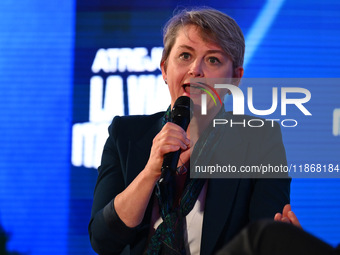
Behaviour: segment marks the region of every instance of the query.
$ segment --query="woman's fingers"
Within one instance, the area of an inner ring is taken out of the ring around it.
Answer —
[[[302,228],[300,223],[297,217],[293,211],[291,210],[291,206],[290,204],[286,204],[283,209],[282,214],[280,213],[276,213],[274,217],[275,222],[276,221],[279,221],[287,223],[290,223],[300,228]]]
[[[291,205],[290,204],[286,204],[283,209],[282,215],[284,216],[282,217],[288,217],[288,212],[291,211]]]
[[[160,132],[154,138],[148,163],[147,166],[155,171],[159,172],[161,168],[165,154],[176,151],[180,149],[183,150],[187,150],[190,146],[190,141],[187,136],[186,132],[179,126],[173,123],[169,122],[164,125],[164,126]]]
[[[280,213],[276,213],[274,217],[274,220],[277,221],[281,221],[282,217],[282,214]]]
[[[177,125],[173,123],[167,123],[160,132],[155,138],[155,143],[157,143],[157,146],[160,147],[167,145],[173,145],[178,146],[183,150],[187,149],[190,144],[190,140],[187,138],[187,134],[186,133],[182,128]],[[172,148],[176,151],[175,147],[170,147],[168,148]]]
[[[289,211],[288,213],[288,217],[291,223],[296,226],[300,228],[302,228],[302,227],[297,217],[293,211]]]

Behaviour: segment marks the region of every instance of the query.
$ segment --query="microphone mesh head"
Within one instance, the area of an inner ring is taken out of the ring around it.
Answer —
[[[182,116],[182,117],[191,119],[193,113],[192,112],[193,106],[193,102],[191,98],[186,96],[180,96],[175,102],[172,111],[171,117],[173,118],[177,116]]]

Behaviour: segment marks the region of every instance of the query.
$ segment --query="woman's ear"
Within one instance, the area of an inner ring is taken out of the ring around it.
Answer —
[[[234,71],[233,78],[237,78],[241,79],[243,77],[244,71],[243,67],[241,66],[237,67],[234,69]]]
[[[243,67],[241,66],[237,67],[234,70],[233,76],[233,80],[232,84],[233,84],[238,87],[240,84],[241,78],[243,77],[244,71]],[[231,93],[229,90],[228,92],[229,96]]]
[[[161,62],[160,67],[161,65],[161,69],[163,80],[166,81],[167,80],[166,69],[166,61],[162,61],[164,62]]]

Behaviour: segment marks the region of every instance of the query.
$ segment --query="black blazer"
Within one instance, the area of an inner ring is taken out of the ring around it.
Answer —
[[[104,147],[101,165],[98,170],[98,177],[95,189],[89,231],[90,238],[93,249],[99,254],[142,254],[147,245],[148,234],[152,208],[152,198],[150,201],[142,223],[134,228],[127,228],[114,211],[113,202],[116,195],[123,191],[144,168],[148,160],[153,138],[160,131],[163,112],[149,116],[135,116],[115,117],[109,128],[109,137]],[[285,204],[289,203],[290,179],[209,179],[204,212],[201,247],[201,254],[212,254],[216,252],[250,222],[263,218],[273,218],[276,212],[281,212]],[[260,128],[252,128],[236,125],[232,128],[226,125],[226,131],[221,139],[219,151],[225,152],[225,157],[228,163],[235,166],[264,164],[279,165],[286,165],[286,158],[279,127],[276,122],[273,128],[271,122],[266,122],[267,124]],[[239,123],[244,119],[248,120],[250,116],[234,116],[230,113],[227,113],[229,119]]]

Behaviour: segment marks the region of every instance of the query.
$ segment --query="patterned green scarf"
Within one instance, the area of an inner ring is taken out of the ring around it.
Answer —
[[[167,186],[162,183],[156,183],[156,195],[158,199],[160,210],[160,214],[162,218],[163,222],[159,225],[151,239],[147,249],[146,254],[151,255],[161,254],[174,255],[181,255],[186,254],[184,236],[184,218],[187,216],[194,206],[206,180],[207,179],[197,179],[187,178],[186,185],[183,191],[179,206],[174,207],[174,196],[176,185],[174,177],[172,176]],[[220,139],[218,139],[219,135],[222,130],[219,128],[207,128],[194,147],[198,150],[194,150],[193,154],[195,154],[195,164],[202,159],[207,159],[206,154],[208,150],[212,154]],[[163,118],[163,125],[169,121],[171,109],[169,107]],[[219,115],[225,115],[224,108],[223,106],[221,110],[217,115],[216,118],[223,118]]]

